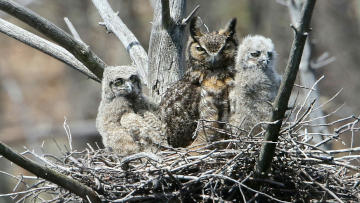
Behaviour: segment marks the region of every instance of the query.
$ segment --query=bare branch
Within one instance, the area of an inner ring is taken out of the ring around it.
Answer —
[[[37,176],[56,184],[64,188],[85,199],[89,198],[93,203],[101,202],[101,201],[97,194],[90,188],[71,178],[70,178],[63,174],[57,172],[49,168],[42,166],[27,158],[19,154],[6,145],[0,141],[0,154],[4,156],[7,159],[34,174]]]
[[[98,82],[102,81],[91,72],[79,61],[70,53],[65,49],[55,44],[21,28],[2,19],[0,19],[0,32],[1,32],[36,49],[53,57],[63,62],[68,65],[72,68],[82,73],[88,77]]]
[[[86,44],[80,42],[72,37],[64,31],[52,23],[30,10],[11,0],[0,0],[0,10],[2,10],[31,26],[63,47],[71,53],[80,61],[95,75],[99,78],[102,79],[103,70],[106,65]]]
[[[183,19],[181,24],[185,26],[187,25],[197,12],[200,7],[198,4],[190,13],[187,17]]]
[[[274,109],[271,115],[271,122],[280,121],[269,125],[266,132],[265,139],[266,142],[277,142],[278,140],[279,133],[285,113],[288,108],[288,103],[291,93],[299,68],[300,62],[308,33],[310,29],[310,25],[313,9],[317,0],[306,0],[301,13],[301,19],[299,24],[296,28],[297,32],[295,33],[295,37],[292,46],[289,58],[279,90],[274,102]],[[269,170],[275,152],[276,144],[274,143],[264,143],[262,146],[259,158],[257,162],[256,171],[258,175],[263,175]]]
[[[135,36],[127,27],[119,17],[118,14],[113,11],[110,5],[107,0],[91,0],[97,9],[101,16],[104,21],[104,25],[106,26],[106,29],[114,33],[122,43],[126,49],[135,65],[138,70],[138,72],[142,79],[144,84],[148,87],[148,57],[146,52],[138,40]]]
[[[72,23],[71,22],[66,16],[64,19],[64,20],[70,31],[74,38],[79,41],[84,43],[79,34],[76,30]]]

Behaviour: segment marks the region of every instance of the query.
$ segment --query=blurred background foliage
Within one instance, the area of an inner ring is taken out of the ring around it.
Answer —
[[[3,34],[0,34],[0,140],[20,151],[25,151],[23,146],[40,153],[49,153],[56,154],[65,151],[66,141],[66,135],[63,126],[65,116],[72,133],[74,147],[79,150],[83,150],[87,143],[98,143],[101,147],[101,140],[95,128],[95,119],[100,98],[100,84],[89,79],[54,59]],[[329,112],[342,104],[346,104],[334,117],[343,117],[353,114],[358,116],[360,108],[360,0],[318,0],[312,22],[313,31],[312,38],[315,49],[313,54],[314,60],[325,52],[335,57],[336,61],[324,67],[315,70],[317,77],[325,74],[325,79],[320,82],[321,101],[325,101],[335,94],[339,89],[343,88],[342,93],[329,105],[325,106],[324,111]],[[269,37],[274,41],[278,55],[278,71],[282,72],[286,64],[293,37],[287,8],[273,0],[192,0],[187,3],[188,14],[196,5],[200,5],[199,15],[210,30],[214,30],[225,25],[230,18],[237,17],[238,21],[237,30],[239,39],[249,34],[260,34]],[[107,34],[104,28],[98,25],[101,18],[90,1],[80,1],[64,0],[60,1],[30,0],[18,1],[54,23],[63,29],[68,31],[63,18],[67,17],[71,20],[84,42],[90,45],[93,50],[109,65],[122,65],[131,63],[129,57],[124,48],[117,38],[111,34]],[[153,12],[150,1],[140,0],[111,0],[113,9],[118,10],[121,18],[135,34],[146,50],[148,46]],[[6,175],[0,174],[0,193],[9,192],[16,183],[13,179],[9,179]],[[9,161],[0,159],[0,170],[8,171],[16,175],[28,173],[21,169],[10,165]],[[0,11],[0,17],[37,34],[32,28]],[[7,198],[0,198],[0,202],[12,202]]]

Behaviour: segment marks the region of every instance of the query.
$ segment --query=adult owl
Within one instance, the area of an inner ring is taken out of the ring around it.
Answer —
[[[213,128],[222,128],[218,121],[227,121],[229,113],[228,90],[232,83],[235,72],[234,63],[238,43],[235,32],[236,19],[232,19],[224,28],[213,32],[203,32],[200,28],[201,25],[199,17],[194,17],[190,23],[190,35],[187,47],[187,70],[183,78],[168,89],[165,94],[160,105],[162,120],[167,124],[167,133],[168,143],[174,147],[185,147],[209,142],[221,139],[221,135],[217,134]],[[203,129],[196,131],[197,127]],[[200,118],[199,126],[198,122]]]

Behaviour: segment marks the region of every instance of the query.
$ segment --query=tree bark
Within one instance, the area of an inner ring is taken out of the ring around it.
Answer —
[[[154,11],[153,24],[150,39],[149,52],[149,65],[148,78],[150,86],[151,95],[156,103],[160,102],[161,96],[172,83],[178,81],[183,75],[185,71],[185,50],[186,46],[185,43],[187,38],[185,30],[186,25],[183,21],[186,8],[186,0],[157,0]]]

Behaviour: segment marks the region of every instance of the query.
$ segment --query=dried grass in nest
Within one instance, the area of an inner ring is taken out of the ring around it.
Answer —
[[[219,141],[192,151],[188,149],[167,147],[155,154],[147,153],[141,153],[125,157],[119,157],[105,150],[89,145],[85,151],[79,152],[71,148],[71,135],[68,131],[69,141],[69,150],[63,157],[45,156],[38,155],[29,150],[23,153],[30,153],[40,159],[44,164],[89,186],[99,194],[104,202],[165,202],[170,200],[188,202],[251,202],[256,200],[264,202],[320,202],[324,201],[335,202],[360,202],[359,175],[359,166],[354,160],[359,161],[360,155],[353,154],[360,151],[360,147],[337,150],[325,150],[321,148],[324,144],[339,140],[341,135],[349,135],[353,138],[359,131],[359,117],[351,116],[324,124],[330,127],[339,126],[329,134],[317,134],[326,137],[321,143],[309,144],[312,137],[310,130],[313,125],[309,115],[313,110],[313,102],[308,107],[300,106],[296,116],[288,116],[295,118],[291,123],[289,118],[283,125],[272,167],[267,178],[260,178],[254,175],[255,166],[262,143],[264,131],[255,136],[251,130],[247,135],[236,136],[228,131],[219,131],[219,133],[226,133],[233,139]],[[24,181],[35,177],[21,177],[11,176],[18,179],[18,183],[15,187],[14,192],[22,182],[27,187],[23,192],[1,195],[15,197],[18,202],[31,198],[35,200],[50,202],[87,202],[82,199],[50,182],[40,179],[30,184]],[[217,145],[227,145],[227,149],[216,149]],[[45,199],[42,193],[52,194],[51,198]]]

